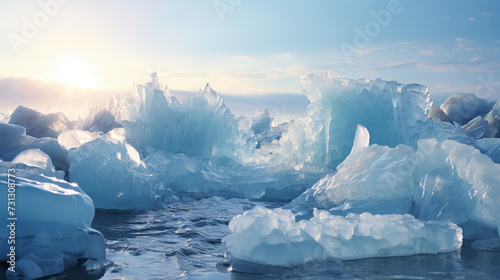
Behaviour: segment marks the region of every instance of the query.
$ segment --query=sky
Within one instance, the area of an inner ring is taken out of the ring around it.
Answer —
[[[196,91],[208,83],[224,95],[253,95],[301,93],[300,78],[304,75],[329,71],[332,75],[356,79],[360,78],[394,80],[404,83],[420,83],[428,86],[432,96],[438,103],[455,92],[475,92],[482,97],[490,99],[500,98],[500,19],[500,1],[433,1],[385,0],[381,1],[211,0],[152,0],[148,1],[116,0],[23,0],[25,1],[0,1],[0,99],[12,98],[18,94],[4,93],[14,87],[8,83],[39,79],[44,81],[117,92],[130,90],[134,83],[141,84],[148,81],[150,73],[157,72],[162,82],[175,90]]]

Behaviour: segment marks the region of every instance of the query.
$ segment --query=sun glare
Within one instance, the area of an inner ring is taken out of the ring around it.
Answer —
[[[60,62],[58,73],[58,80],[63,83],[71,86],[78,87],[93,88],[98,87],[98,82],[94,75],[92,74],[91,67],[82,61],[78,59],[67,59]]]

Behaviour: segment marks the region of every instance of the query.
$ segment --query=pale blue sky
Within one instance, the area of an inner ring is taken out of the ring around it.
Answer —
[[[460,91],[473,92],[487,82],[490,92],[493,87],[497,92],[500,79],[500,19],[500,1],[400,1],[399,6],[392,1],[286,1],[242,0],[123,1],[73,0],[59,7],[35,33],[17,46],[12,46],[12,34],[22,36],[23,18],[33,21],[33,17],[43,10],[38,2],[47,3],[51,0],[0,1],[1,34],[0,49],[0,77],[30,77],[61,80],[60,62],[69,59],[83,61],[88,67],[86,73],[96,81],[95,87],[120,90],[130,88],[133,82],[142,83],[146,81],[149,72],[158,71],[163,82],[175,89],[192,91],[203,87],[207,81],[217,90],[229,94],[300,93],[300,75],[328,70],[342,77],[395,80],[405,83],[415,82],[428,85],[430,92],[439,97]],[[372,33],[364,44],[355,44],[356,28]],[[391,19],[378,24],[373,14],[382,12],[391,14]],[[352,45],[350,58],[343,53],[342,46]],[[397,13],[390,12],[387,5],[395,5]]]

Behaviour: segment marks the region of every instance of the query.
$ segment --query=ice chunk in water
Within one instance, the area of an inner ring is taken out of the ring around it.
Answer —
[[[374,257],[401,256],[428,253],[449,252],[460,248],[462,241],[462,230],[454,224],[449,222],[424,222],[416,219],[410,215],[373,215],[368,213],[358,214],[350,214],[346,217],[332,215],[326,211],[314,210],[314,217],[310,220],[303,220],[297,223],[293,214],[289,211],[278,208],[273,211],[259,206],[235,218],[229,223],[230,235],[223,238],[223,242],[228,249],[230,256],[235,259],[266,265],[283,266],[290,266],[305,263],[312,260],[321,260],[329,257],[347,260]]]
[[[138,152],[125,141],[125,133],[123,128],[116,128],[99,138],[95,139],[69,151],[70,168],[69,173],[70,180],[78,183],[93,199],[96,207],[110,209],[151,209],[162,205],[163,200],[168,198],[167,189],[162,181],[158,180],[157,176],[146,169],[142,163]]]
[[[32,275],[40,277],[60,272],[69,266],[76,264],[76,259],[105,259],[105,245],[103,235],[90,227],[94,214],[94,206],[91,199],[78,186],[59,179],[41,174],[45,171],[54,169],[49,164],[48,158],[39,151],[28,150],[17,159],[22,163],[0,162],[0,195],[7,197],[9,183],[15,182],[16,196],[16,214],[19,218],[16,222],[16,257],[18,261],[16,269],[18,275],[22,278]],[[0,261],[7,261],[8,246],[0,246]],[[9,227],[0,227],[0,239],[6,240],[9,235]],[[0,218],[7,221],[8,211],[1,211]],[[34,164],[39,166],[29,166],[24,163]],[[70,259],[74,261],[65,262]],[[51,255],[50,259],[47,254]]]
[[[6,276],[10,279],[36,279],[51,275],[62,273],[63,271],[76,265],[77,261],[76,257],[69,254],[64,254],[57,250],[47,247],[38,247],[32,251],[17,262],[15,272],[8,270]]]

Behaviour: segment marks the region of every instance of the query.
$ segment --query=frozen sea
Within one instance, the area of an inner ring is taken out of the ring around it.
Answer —
[[[452,253],[442,253],[434,255],[420,255],[405,257],[373,258],[350,261],[331,260],[327,262],[310,263],[300,267],[285,268],[267,267],[241,263],[232,263],[224,257],[225,251],[221,239],[229,233],[227,225],[233,217],[260,205],[269,208],[281,207],[282,203],[255,202],[244,199],[225,199],[216,197],[202,200],[174,203],[163,209],[148,211],[97,211],[92,226],[104,234],[106,239],[108,265],[106,271],[95,271],[90,274],[80,265],[64,273],[47,279],[205,279],[500,279],[500,251],[490,251],[474,249],[471,241],[466,240],[460,250]]]

